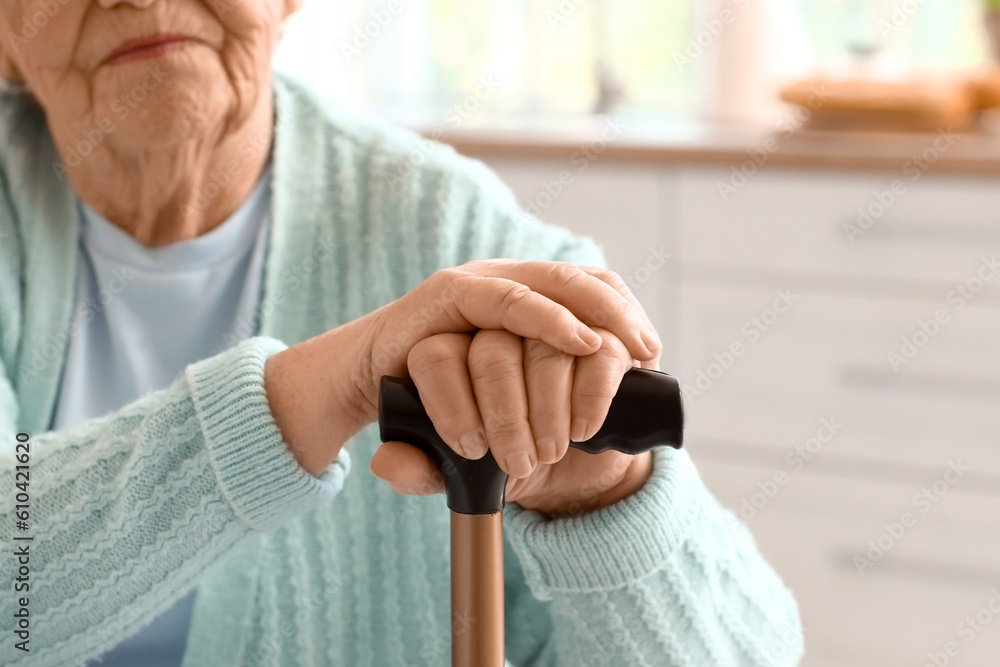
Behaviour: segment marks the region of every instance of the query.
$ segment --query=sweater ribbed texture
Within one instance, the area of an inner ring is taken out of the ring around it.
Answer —
[[[194,364],[170,387],[65,433],[48,433],[70,323],[77,229],[74,197],[51,168],[57,157],[39,111],[21,99],[0,99],[0,443],[0,540],[13,545],[13,438],[18,429],[32,433],[31,653],[12,649],[12,557],[1,560],[0,665],[66,666],[80,663],[134,633],[194,586],[199,588],[184,667],[445,665],[450,659],[448,512],[442,497],[401,497],[366,470],[379,441],[374,424],[355,436],[330,468],[315,479],[296,465],[268,411],[262,369],[270,354],[356,318],[401,296],[437,270],[480,258],[553,259],[588,264],[604,262],[595,244],[522,215],[512,195],[484,166],[408,133],[344,114],[286,78],[274,78],[278,127],[274,150],[273,214],[256,337],[221,355]],[[716,503],[684,451],[657,451],[653,477],[635,496],[591,514],[555,520],[510,505],[505,513],[508,658],[514,665],[795,665],[803,647],[795,602],[745,531]]]

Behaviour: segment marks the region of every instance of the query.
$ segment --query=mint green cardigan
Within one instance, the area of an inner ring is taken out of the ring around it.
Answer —
[[[0,664],[69,666],[95,656],[132,634],[196,585],[198,590],[184,667],[285,666],[447,665],[450,653],[448,514],[443,498],[400,496],[366,470],[379,441],[375,425],[362,431],[322,476],[314,478],[296,465],[269,412],[262,384],[262,364],[274,352],[356,318],[406,293],[436,270],[481,257],[539,258],[598,264],[603,258],[593,243],[523,216],[510,192],[484,166],[410,134],[343,114],[288,79],[274,78],[278,124],[274,150],[273,215],[256,336],[229,351],[191,366],[172,386],[67,432],[49,433],[74,304],[78,226],[75,196],[53,169],[58,160],[41,111],[22,97],[0,99],[0,532],[5,551],[1,560]],[[577,518],[552,520],[510,504],[505,512],[507,657],[514,665],[795,665],[803,648],[796,602],[758,552],[750,535],[709,495],[685,451],[658,451],[652,478],[639,493],[612,506]],[[15,534],[32,536],[29,593],[30,652],[16,651],[12,613]],[[17,432],[30,433],[30,528],[25,534],[14,529],[14,441]]]

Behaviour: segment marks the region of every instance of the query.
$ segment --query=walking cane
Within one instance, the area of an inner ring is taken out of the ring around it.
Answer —
[[[451,511],[451,581],[452,667],[503,667],[505,661],[504,632],[504,590],[502,514],[507,476],[498,466],[491,452],[476,461],[462,458],[440,439],[425,411],[413,381],[385,376],[380,383],[379,421],[381,440],[406,442],[423,450],[445,476],[447,503]],[[611,449],[634,455],[665,445],[677,448],[682,446],[683,415],[679,382],[675,377],[656,371],[632,368],[624,376],[601,429],[589,440],[570,445],[593,455]],[[460,630],[455,627],[455,618],[466,619],[467,625]]]

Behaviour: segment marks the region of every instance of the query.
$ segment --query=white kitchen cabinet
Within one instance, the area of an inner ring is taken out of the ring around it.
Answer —
[[[996,532],[996,517],[1000,515],[1000,497],[962,493],[957,485],[925,514],[911,504],[914,490],[902,485],[827,475],[809,466],[794,476],[747,523],[764,554],[799,600],[807,650],[803,666],[883,667],[926,664],[928,653],[940,651],[948,641],[957,641],[962,652],[948,665],[962,667],[985,667],[996,664],[1000,642],[1000,616],[969,644],[957,626],[986,606],[999,587],[995,573],[1000,553]],[[771,469],[712,460],[699,462],[701,472],[723,502],[733,504],[757,491],[757,482],[770,476]],[[896,523],[907,510],[915,515],[915,524],[891,542],[881,559],[859,573],[854,557],[867,557],[868,540],[876,541],[888,534],[884,524]]]
[[[823,418],[831,418],[839,425],[828,449],[859,460],[888,461],[936,467],[959,455],[981,473],[1000,479],[1000,340],[1000,309],[974,305],[952,313],[942,325],[930,317],[937,305],[916,300],[894,300],[879,296],[829,294],[798,286],[792,275],[769,291],[760,287],[686,285],[681,291],[678,343],[681,361],[676,371],[686,388],[687,431],[691,436],[723,442],[746,442],[784,449],[813,437]],[[909,359],[903,356],[901,340],[923,330],[917,322],[935,322],[937,333]],[[779,290],[795,297],[784,314],[776,314],[771,325],[765,324]],[[894,368],[886,358],[894,352],[904,361]],[[743,350],[738,356],[729,351],[735,343]]]
[[[931,297],[972,279],[972,290],[986,259],[984,290],[994,302],[1000,302],[1000,231],[1000,178],[925,175],[912,183],[900,173],[845,174],[837,172],[777,170],[760,172],[724,200],[718,185],[730,178],[730,171],[719,168],[694,168],[683,171],[679,200],[680,212],[674,223],[680,226],[680,246],[686,263],[754,268],[762,271],[844,278],[845,285],[856,285],[858,277],[875,289],[905,287]],[[892,183],[905,182],[903,194],[892,194]],[[862,219],[859,210],[881,213]]]
[[[948,659],[951,666],[978,667],[1000,663],[1000,614],[969,639],[961,624],[985,608],[1000,586],[1000,268],[1000,178],[985,176],[944,176],[928,172],[911,181],[900,171],[851,172],[817,168],[763,168],[734,193],[722,197],[718,184],[731,176],[731,166],[609,162],[592,164],[542,210],[541,217],[599,240],[613,268],[629,277],[647,259],[650,247],[663,247],[672,258],[636,290],[662,333],[667,349],[663,366],[691,389],[685,397],[687,444],[705,480],[722,503],[744,517],[765,555],[796,593],[806,630],[806,667],[876,667],[931,664],[929,656],[954,641],[960,653]],[[522,203],[531,203],[566,165],[556,159],[506,158],[486,161],[509,183]],[[892,546],[862,575],[855,559],[880,540]],[[906,512],[914,519],[898,540],[890,533]],[[906,180],[888,205],[877,206],[896,180]],[[942,481],[955,461],[963,472],[953,485]],[[859,210],[879,213],[866,228],[858,227]]]

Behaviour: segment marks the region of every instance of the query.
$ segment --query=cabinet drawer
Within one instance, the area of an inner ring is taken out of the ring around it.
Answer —
[[[684,262],[829,273],[931,282],[946,286],[971,281],[971,289],[980,289],[976,280],[986,276],[985,289],[992,294],[1000,294],[1000,277],[992,263],[983,269],[983,259],[1000,253],[1000,178],[927,176],[907,185],[907,190],[864,229],[858,228],[859,210],[879,209],[878,197],[900,174],[857,175],[834,172],[763,171],[750,178],[743,187],[723,200],[717,185],[729,178],[729,171],[707,168],[686,170],[681,177],[680,194],[681,246]]]
[[[952,457],[960,457],[983,474],[1000,476],[1000,346],[996,341],[1000,326],[1000,310],[973,306],[945,312],[950,316],[933,337],[915,335],[944,305],[923,302],[846,297],[791,290],[797,299],[784,313],[768,318],[777,294],[763,290],[688,286],[682,289],[679,344],[682,360],[677,372],[685,389],[688,434],[717,441],[758,443],[785,450],[805,445],[810,438],[821,436],[822,420],[830,417],[840,426],[823,450],[845,455],[938,467]],[[903,338],[926,343],[894,370],[887,356],[891,351],[903,356]],[[732,354],[733,344],[742,345],[742,354]]]
[[[807,651],[803,667],[838,664],[867,667],[926,663],[928,653],[941,651],[948,641],[955,641],[962,651],[949,665],[973,667],[990,664],[1000,652],[1000,614],[995,615],[994,624],[967,642],[968,633],[956,631],[961,621],[985,608],[1000,585],[1000,533],[996,529],[996,517],[1000,515],[1000,496],[987,497],[962,493],[959,486],[924,514],[913,506],[911,497],[923,481],[908,487],[826,477],[805,472],[793,477],[747,523],[763,553],[797,597],[803,619]],[[770,477],[771,471],[713,461],[697,461],[703,478],[723,504],[737,511],[742,500],[758,490],[757,483]],[[915,515],[915,521],[891,543],[887,541],[885,524],[895,523],[906,510]],[[888,546],[879,559],[860,573],[854,556],[867,558],[870,539]]]

